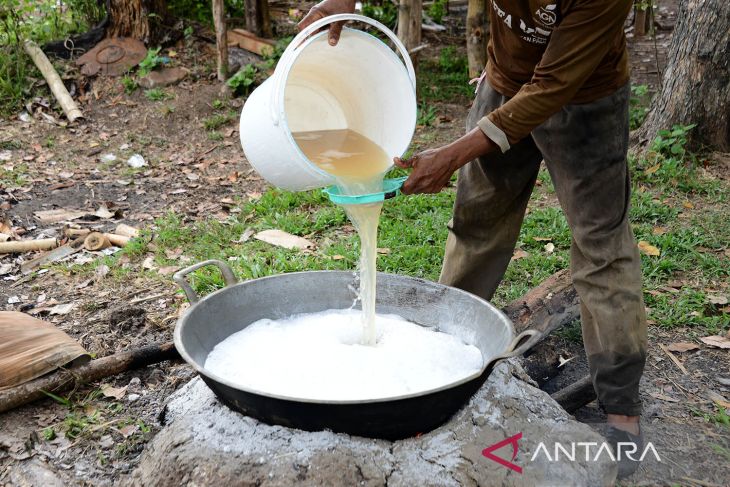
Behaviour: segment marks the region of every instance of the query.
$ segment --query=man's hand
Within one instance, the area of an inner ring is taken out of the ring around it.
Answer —
[[[396,165],[401,168],[412,168],[413,170],[408,178],[403,185],[402,190],[403,194],[428,193],[438,193],[447,185],[451,177],[458,167],[453,157],[449,154],[445,147],[435,149],[430,149],[417,154],[409,159],[405,160],[395,157],[394,161]]]
[[[427,193],[438,193],[446,186],[455,171],[473,159],[491,152],[497,148],[496,144],[487,137],[479,128],[475,128],[464,136],[450,144],[436,149],[430,149],[417,154],[409,159],[394,158],[395,165],[402,168],[412,168],[413,170],[401,189],[404,194]]]
[[[298,27],[300,31],[316,21],[328,16],[344,13],[353,13],[355,10],[355,0],[325,0],[311,8],[307,15],[299,22]],[[337,22],[329,25],[329,33],[328,40],[330,45],[334,46],[338,43],[343,25],[343,22]]]

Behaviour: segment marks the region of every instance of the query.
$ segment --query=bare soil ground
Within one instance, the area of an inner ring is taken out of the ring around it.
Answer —
[[[150,102],[140,90],[128,95],[118,79],[93,79],[81,100],[87,121],[64,128],[37,116],[24,121],[16,117],[0,122],[0,153],[11,154],[2,161],[6,172],[22,176],[2,183],[2,220],[30,236],[61,236],[64,223],[42,224],[33,214],[38,211],[64,207],[94,212],[102,205],[119,210],[116,217],[74,221],[81,226],[108,231],[121,222],[152,230],[154,220],[171,212],[181,215],[184,223],[212,217],[224,220],[240,200],[258,196],[267,187],[246,162],[239,146],[236,120],[242,103],[212,79],[214,56],[209,44],[182,40],[174,49],[179,57],[173,61],[190,69],[192,74],[179,85],[164,89],[171,99]],[[97,392],[103,384],[93,384],[76,391],[74,408],[47,400],[0,415],[0,485],[110,485],[133,469],[146,442],[155,434],[162,405],[170,393],[193,376],[190,367],[180,363],[164,363],[111,378],[104,383],[123,390],[105,397]],[[29,312],[50,321],[82,343],[90,353],[101,356],[155,342],[169,341],[177,318],[185,308],[184,300],[169,277],[170,269],[149,268],[143,259],[122,258],[117,264],[128,271],[125,278],[110,278],[101,253],[81,252],[72,258],[78,262],[98,261],[94,273],[76,272],[74,266],[65,265],[23,276],[18,265],[31,256],[2,256],[0,265],[11,265],[0,277],[0,301],[3,309]],[[711,408],[706,391],[728,392],[728,384],[720,381],[730,376],[727,351],[705,348],[682,355],[685,374],[658,345],[684,341],[691,330],[652,327],[648,363],[643,384],[645,431],[666,462],[647,462],[629,483],[639,485],[728,485],[730,450],[727,427],[701,419]],[[462,134],[468,99],[434,104],[443,121],[431,127],[420,127],[414,140],[416,147],[438,146]],[[637,82],[656,86],[656,72],[652,72],[654,41],[632,42],[633,67]],[[73,411],[96,416],[92,435],[44,437],[45,428],[74,421]],[[565,371],[549,386],[555,389],[582,376],[586,371],[581,345],[564,339],[565,358],[576,357],[565,366]],[[584,422],[601,422],[602,415],[592,404],[575,415]],[[538,188],[532,206],[557,206],[553,195]],[[229,120],[214,130],[205,129],[205,119],[232,114]],[[148,165],[134,170],[126,162],[133,154],[142,154]],[[665,32],[656,45],[661,66],[669,39]],[[48,314],[55,304],[75,303],[67,314]],[[670,4],[661,21],[672,26],[674,7]],[[437,50],[431,47],[423,55],[437,57]],[[715,158],[727,166],[726,154]]]

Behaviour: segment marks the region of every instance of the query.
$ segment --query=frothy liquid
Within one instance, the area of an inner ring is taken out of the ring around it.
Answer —
[[[358,195],[374,193],[382,191],[383,176],[392,163],[383,149],[366,137],[352,130],[333,130],[298,132],[293,134],[295,140],[304,154],[319,167],[337,178],[337,186],[344,195]],[[360,271],[360,299],[362,304],[363,326],[363,344],[376,345],[375,318],[376,263],[377,253],[377,232],[382,203],[358,205],[343,205],[346,213],[356,229],[361,242]]]
[[[297,315],[279,320],[264,319],[253,323],[217,344],[207,357],[204,366],[209,372],[243,387],[265,393],[317,400],[372,400],[425,391],[461,380],[480,371],[484,362],[479,348],[467,344],[455,336],[425,328],[394,315],[377,315],[378,341],[376,346],[361,346],[361,313],[356,310],[328,310],[318,313]]]

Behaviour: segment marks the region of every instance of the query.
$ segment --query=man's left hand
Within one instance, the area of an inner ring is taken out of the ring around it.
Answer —
[[[428,193],[438,193],[447,185],[451,177],[458,167],[454,158],[449,155],[447,150],[443,148],[430,149],[417,154],[408,159],[394,158],[395,165],[401,168],[412,168],[413,170],[408,178],[403,185],[402,190],[403,194]]]

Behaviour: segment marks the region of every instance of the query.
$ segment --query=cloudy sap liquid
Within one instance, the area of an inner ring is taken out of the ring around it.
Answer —
[[[391,165],[390,159],[384,150],[368,138],[350,129],[317,131],[297,132],[292,135],[306,157],[323,170],[336,177],[338,187],[344,195],[359,195],[381,192],[384,174]],[[375,316],[376,262],[377,254],[377,232],[382,203],[380,203],[356,205],[342,205],[358,233],[361,245],[360,264],[360,288],[359,293],[363,311],[363,344],[376,345]]]

